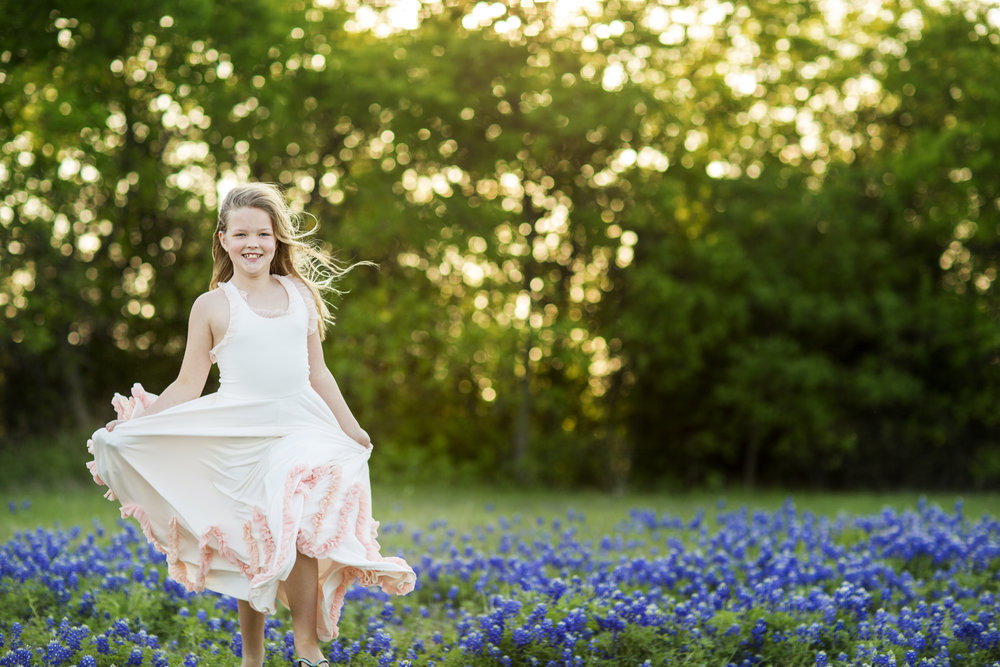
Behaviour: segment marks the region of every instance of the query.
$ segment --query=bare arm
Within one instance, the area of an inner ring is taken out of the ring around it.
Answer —
[[[213,337],[210,325],[210,319],[212,308],[209,294],[204,294],[195,301],[190,314],[186,347],[178,376],[143,413],[143,416],[151,415],[200,396],[204,388],[211,366],[210,352],[213,344]],[[108,430],[112,430],[119,420],[114,420],[107,425]]]
[[[347,435],[365,447],[371,447],[370,436],[363,430],[349,408],[335,379],[325,363],[321,341],[318,333],[314,333],[308,336],[308,357],[310,372],[310,382],[313,388],[329,406],[341,427]]]

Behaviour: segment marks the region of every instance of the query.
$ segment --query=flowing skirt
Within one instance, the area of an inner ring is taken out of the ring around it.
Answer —
[[[100,428],[88,444],[95,458],[89,465],[96,482],[109,486],[108,496],[120,500],[122,516],[136,518],[148,540],[166,556],[169,575],[192,591],[207,589],[248,601],[258,611],[274,613],[277,599],[286,602],[283,586],[299,552],[319,560],[319,638],[325,642],[338,635],[337,626],[347,587],[353,583],[377,585],[390,594],[406,594],[414,588],[415,574],[402,558],[382,558],[377,540],[378,523],[372,518],[368,462],[371,451],[346,435],[320,396],[311,387],[287,397],[248,398],[211,394],[150,416],[137,416],[151,399],[137,385],[130,400],[115,399],[122,421],[110,432]]]

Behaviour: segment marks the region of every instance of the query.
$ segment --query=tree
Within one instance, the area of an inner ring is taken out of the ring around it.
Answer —
[[[55,9],[10,8],[0,46],[0,301],[9,335],[0,338],[0,436],[11,443],[31,431],[93,421],[111,392],[135,376],[155,391],[176,373],[189,303],[206,287],[218,189],[248,178],[278,182],[343,260],[374,259],[382,268],[351,273],[327,347],[330,364],[394,474],[436,479],[462,476],[587,485],[776,483],[793,476],[803,484],[986,484],[1000,472],[992,413],[996,348],[996,97],[990,79],[1000,37],[983,6],[886,3],[880,9],[807,3],[479,3],[465,0],[349,7],[253,0],[235,12],[207,0],[108,7],[79,3]]]

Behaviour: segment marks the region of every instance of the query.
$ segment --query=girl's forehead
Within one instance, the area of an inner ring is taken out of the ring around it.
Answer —
[[[229,229],[237,228],[246,229],[272,229],[272,222],[270,216],[264,211],[260,209],[247,207],[243,207],[231,211],[228,217],[228,225]]]

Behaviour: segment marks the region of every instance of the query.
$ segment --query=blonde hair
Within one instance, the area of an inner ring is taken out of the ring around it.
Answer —
[[[365,261],[345,267],[341,265],[309,238],[317,229],[304,230],[300,229],[300,218],[290,210],[282,193],[276,185],[265,183],[250,183],[235,187],[227,193],[219,207],[217,227],[213,236],[212,250],[214,263],[209,289],[215,289],[219,283],[230,280],[235,272],[232,261],[220,240],[220,233],[224,234],[228,227],[230,214],[237,209],[252,208],[263,211],[270,218],[277,243],[274,257],[270,265],[270,273],[300,279],[306,285],[314,300],[319,313],[318,326],[321,339],[325,337],[326,325],[334,323],[332,313],[322,297],[327,292],[340,294],[333,283],[358,265],[375,265]]]

